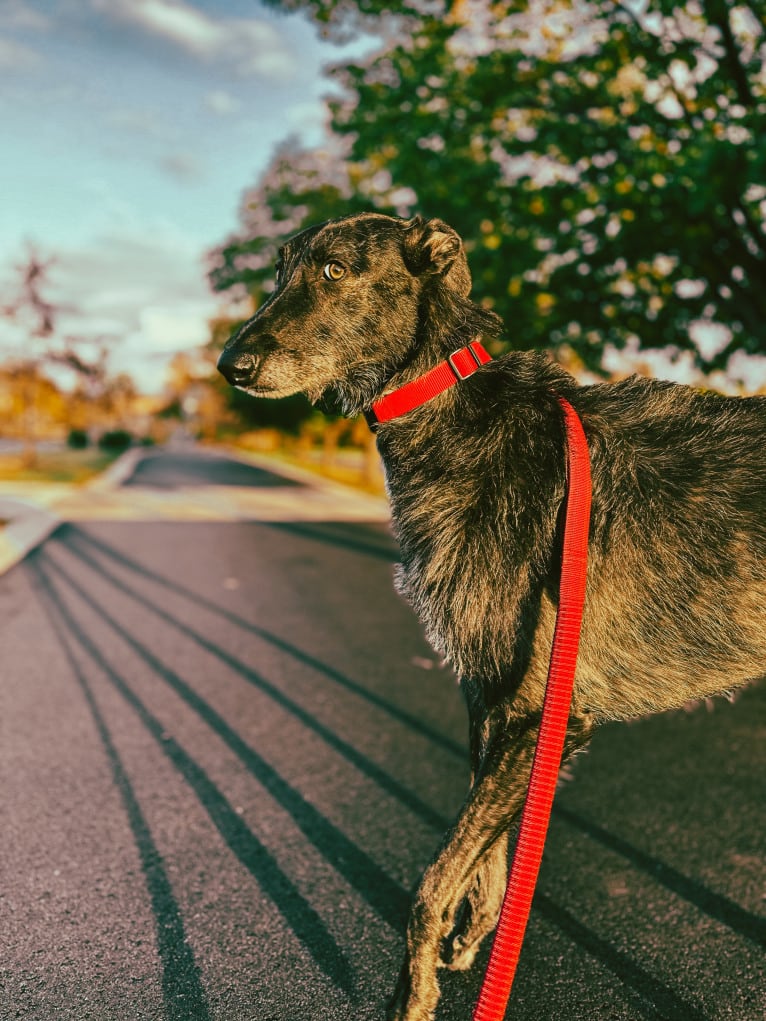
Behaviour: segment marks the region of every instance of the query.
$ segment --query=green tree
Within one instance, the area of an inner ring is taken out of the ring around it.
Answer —
[[[766,9],[763,0],[739,3],[722,0],[499,0],[495,3],[462,0],[433,4],[382,3],[377,0],[293,0],[289,6],[307,8],[328,33],[347,33],[364,26],[388,35],[389,42],[369,58],[333,69],[344,94],[331,102],[332,124],[346,179],[323,207],[318,190],[275,187],[274,167],[261,185],[274,229],[300,213],[299,225],[364,206],[406,214],[413,211],[444,217],[465,237],[473,273],[475,296],[506,319],[510,346],[570,349],[587,367],[600,368],[608,348],[661,348],[689,352],[704,371],[727,367],[734,352],[766,353]],[[253,242],[264,257],[277,242],[262,232]],[[297,173],[315,157],[305,154],[282,173]]]

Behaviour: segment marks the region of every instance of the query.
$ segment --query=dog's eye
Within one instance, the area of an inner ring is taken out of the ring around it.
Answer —
[[[338,263],[333,261],[326,263],[323,269],[323,276],[328,280],[334,282],[343,278],[346,273],[345,267]]]

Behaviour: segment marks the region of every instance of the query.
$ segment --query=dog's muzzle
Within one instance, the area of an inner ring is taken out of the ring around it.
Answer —
[[[257,372],[261,358],[253,353],[238,351],[234,349],[228,350],[224,349],[217,363],[217,368],[229,383],[236,387],[245,387],[253,382]]]

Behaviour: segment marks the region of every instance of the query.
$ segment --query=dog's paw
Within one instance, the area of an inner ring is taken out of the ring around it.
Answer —
[[[466,971],[470,969],[484,940],[495,928],[499,911],[499,902],[495,903],[496,897],[489,905],[483,904],[476,914],[476,906],[465,901],[457,913],[456,922],[450,935],[442,944],[439,966],[454,971]]]
[[[455,971],[464,971],[469,969],[475,957],[482,936],[476,941],[475,936],[471,907],[467,900],[462,902],[456,914],[454,925],[450,934],[442,943],[439,963],[439,967]]]

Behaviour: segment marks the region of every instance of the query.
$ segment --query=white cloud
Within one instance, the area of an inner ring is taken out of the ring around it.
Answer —
[[[227,64],[243,75],[258,75],[285,78],[296,71],[296,62],[278,32],[268,22],[251,18],[214,17],[182,0],[91,0],[94,7],[102,14],[134,25],[150,35],[163,39],[194,57],[207,61]]]
[[[184,151],[167,153],[159,161],[160,168],[181,184],[193,184],[205,179],[205,167],[203,161],[198,158],[196,154]]]
[[[44,15],[21,0],[4,0],[0,12],[0,27],[4,28],[39,31],[44,31],[50,28],[50,20]]]
[[[224,116],[237,112],[241,106],[240,102],[228,93],[222,90],[217,90],[207,94],[204,98],[204,104],[207,109],[216,114]]]
[[[317,99],[291,104],[284,112],[285,121],[291,130],[303,133],[307,136],[319,136],[324,133],[327,111],[323,100]]]
[[[82,248],[59,252],[51,277],[56,286],[54,298],[63,300],[77,311],[60,319],[61,332],[79,336],[108,338],[109,344],[109,362],[111,370],[129,372],[141,388],[149,392],[162,390],[168,361],[178,351],[189,351],[206,341],[208,334],[208,322],[217,312],[221,302],[210,292],[204,273],[203,253],[185,237],[159,225],[144,231],[128,228],[114,230],[97,238]]]
[[[141,135],[147,138],[167,139],[168,133],[168,127],[156,110],[136,108],[113,109],[106,117],[107,124],[121,130]]]
[[[41,62],[40,55],[30,48],[23,44],[14,40],[0,38],[0,71],[11,71],[26,70],[38,66]]]
[[[212,298],[195,302],[173,301],[149,305],[140,310],[137,328],[123,337],[111,347],[109,361],[112,372],[126,372],[131,375],[141,392],[156,393],[163,389],[170,360],[179,352],[190,352],[206,342],[209,336],[207,324],[214,311]]]

